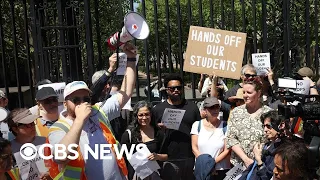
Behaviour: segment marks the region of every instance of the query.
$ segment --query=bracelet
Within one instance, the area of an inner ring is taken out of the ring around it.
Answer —
[[[316,89],[316,85],[314,85],[309,88],[313,88]]]
[[[127,58],[127,61],[130,62],[136,62],[136,58]]]
[[[106,76],[110,77],[112,73],[107,70],[106,69],[106,74],[105,72]]]

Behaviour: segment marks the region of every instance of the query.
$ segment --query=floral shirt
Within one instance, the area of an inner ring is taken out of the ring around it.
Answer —
[[[262,127],[262,124],[260,120],[260,116],[264,113],[273,110],[267,106],[263,106],[253,114],[248,114],[245,103],[244,105],[235,108],[231,111],[229,120],[228,125],[228,129],[226,133],[227,137],[227,148],[230,148],[235,145],[239,144],[244,151],[245,154],[250,158],[254,159],[254,156],[252,152],[254,145],[258,142],[263,143],[267,140],[264,137],[264,131]],[[243,162],[240,157],[239,157],[233,152],[231,157],[231,161],[233,165]]]

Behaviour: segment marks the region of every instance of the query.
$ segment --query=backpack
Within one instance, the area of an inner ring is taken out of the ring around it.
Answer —
[[[223,123],[223,133],[225,134],[227,130],[227,122],[226,121],[222,121]],[[199,134],[201,127],[201,121],[203,120],[200,120],[198,124],[198,134]]]

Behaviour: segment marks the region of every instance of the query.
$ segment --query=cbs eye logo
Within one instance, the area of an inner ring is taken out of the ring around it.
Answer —
[[[26,160],[30,160],[34,159],[37,155],[37,150],[36,146],[30,143],[27,143],[23,145],[20,149],[20,154],[22,158]]]

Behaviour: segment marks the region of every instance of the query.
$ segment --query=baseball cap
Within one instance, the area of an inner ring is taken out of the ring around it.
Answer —
[[[208,97],[204,100],[203,107],[206,108],[211,107],[215,105],[219,105],[220,107],[220,104],[217,98],[213,97]]]
[[[57,93],[56,93],[52,87],[45,87],[41,88],[41,89],[37,91],[36,96],[36,101],[38,101],[46,99],[50,97],[58,97]]]
[[[86,90],[91,93],[93,92],[88,88],[88,87],[86,83],[82,81],[74,81],[72,82],[67,84],[64,90],[64,98],[65,100],[67,96],[78,90]]]
[[[314,74],[312,70],[308,67],[304,67],[300,69],[299,69],[297,73],[298,74],[303,77],[311,77],[309,78],[313,77]]]
[[[5,93],[1,90],[0,91],[0,98],[6,98],[6,97]]]
[[[38,118],[41,116],[37,115],[33,115],[29,109],[27,109],[23,111],[18,114],[15,115],[12,119],[12,120],[14,123],[29,124],[33,122]]]

